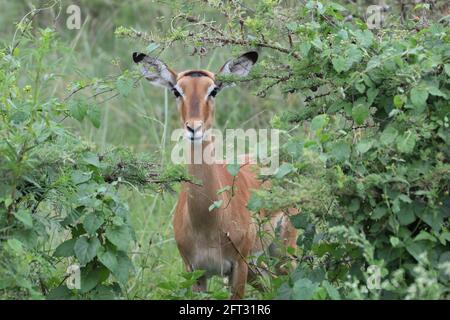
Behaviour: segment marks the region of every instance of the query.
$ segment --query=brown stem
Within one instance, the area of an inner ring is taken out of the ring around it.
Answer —
[[[259,42],[253,43],[247,40],[241,39],[237,39],[221,37],[201,37],[199,40],[206,42],[215,43],[213,42],[218,42],[222,44],[228,45],[228,44],[244,46],[257,45],[255,46],[269,48],[280,52],[292,55],[295,59],[300,60],[301,60],[301,56],[296,52],[283,47],[265,42]]]

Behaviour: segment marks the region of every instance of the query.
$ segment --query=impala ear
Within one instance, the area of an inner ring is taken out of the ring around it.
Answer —
[[[219,74],[226,75],[247,76],[254,65],[258,59],[258,53],[254,51],[251,51],[244,54],[239,57],[228,60],[222,67],[219,72]],[[217,83],[218,87],[222,87],[226,85],[221,82]]]
[[[151,57],[145,54],[141,53],[134,52],[132,56],[135,63],[139,64],[141,68],[141,72],[145,78],[155,85],[164,87],[172,89],[176,82],[177,74],[172,70],[163,62],[157,58]]]

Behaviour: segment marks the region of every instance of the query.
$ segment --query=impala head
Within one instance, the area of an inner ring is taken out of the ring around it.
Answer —
[[[177,73],[160,60],[141,53],[134,52],[133,55],[133,61],[141,66],[141,71],[145,78],[155,85],[169,88],[173,93],[176,98],[180,119],[185,132],[185,137],[192,141],[201,141],[206,130],[212,127],[214,115],[214,102],[216,95],[227,85],[215,79],[215,74],[206,70],[189,70]],[[258,54],[252,51],[245,54],[237,58],[228,60],[219,71],[220,74],[224,74],[242,76],[246,76],[257,60]]]

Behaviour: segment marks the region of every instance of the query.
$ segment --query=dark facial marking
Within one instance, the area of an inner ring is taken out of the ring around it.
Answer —
[[[145,54],[141,53],[134,52],[132,55],[134,63],[138,63],[143,60],[146,56]]]
[[[209,76],[205,73],[200,71],[192,71],[187,73],[183,76],[198,77]]]

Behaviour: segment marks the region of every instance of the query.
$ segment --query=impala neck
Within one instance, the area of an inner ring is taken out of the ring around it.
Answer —
[[[216,209],[210,212],[209,208],[213,202],[218,200],[217,190],[223,187],[220,178],[219,169],[220,165],[214,164],[210,164],[203,162],[196,164],[194,161],[194,149],[201,147],[203,151],[207,147],[211,148],[214,147],[213,142],[204,141],[201,145],[191,145],[191,160],[188,165],[188,172],[199,184],[191,183],[187,184],[187,201],[188,211],[194,226],[210,225],[216,223],[218,216],[216,213]]]

